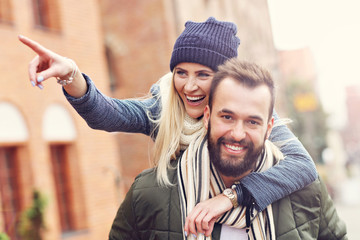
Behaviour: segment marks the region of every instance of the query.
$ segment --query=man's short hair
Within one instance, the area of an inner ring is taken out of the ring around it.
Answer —
[[[254,88],[263,84],[265,84],[269,89],[271,96],[271,100],[269,112],[269,119],[271,119],[273,111],[275,100],[275,89],[273,80],[269,72],[265,69],[254,63],[243,61],[236,58],[232,58],[225,62],[223,65],[219,66],[218,71],[215,73],[210,90],[209,97],[209,103],[210,111],[212,108],[213,100],[215,96],[217,88],[221,81],[228,77],[229,77],[249,88]]]

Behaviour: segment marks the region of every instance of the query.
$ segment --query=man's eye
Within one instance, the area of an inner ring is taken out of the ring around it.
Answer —
[[[228,115],[224,115],[221,117],[227,120],[231,120],[232,118],[232,117]]]
[[[252,125],[258,125],[259,123],[258,122],[253,120],[249,120],[249,123]]]

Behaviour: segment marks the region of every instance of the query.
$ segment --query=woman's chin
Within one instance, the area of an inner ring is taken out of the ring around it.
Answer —
[[[191,117],[195,119],[197,119],[203,116],[204,112],[203,110],[196,110],[188,109],[187,112],[187,114]]]

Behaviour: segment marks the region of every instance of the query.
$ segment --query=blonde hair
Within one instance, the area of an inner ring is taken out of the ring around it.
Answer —
[[[174,86],[174,73],[168,73],[159,80],[158,83],[160,87],[161,104],[162,106],[160,115],[157,120],[153,120],[157,125],[156,129],[157,133],[154,146],[153,155],[153,163],[157,170],[157,180],[160,185],[168,186],[172,185],[168,178],[167,169],[171,167],[170,164],[171,160],[175,159],[180,153],[180,137],[184,126],[185,108],[183,103]]]

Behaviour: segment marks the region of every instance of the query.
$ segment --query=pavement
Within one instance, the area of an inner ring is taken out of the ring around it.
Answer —
[[[348,238],[348,239],[353,240],[360,240],[359,218],[360,210],[360,203],[356,204],[335,203],[337,211],[339,216],[345,223],[347,228]]]

